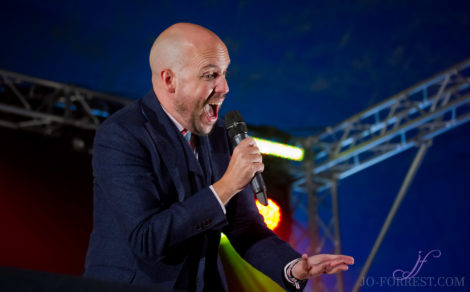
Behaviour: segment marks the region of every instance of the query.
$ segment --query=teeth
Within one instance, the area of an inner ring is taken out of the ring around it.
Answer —
[[[208,103],[211,105],[215,105],[219,106],[223,103],[221,102],[217,103]]]

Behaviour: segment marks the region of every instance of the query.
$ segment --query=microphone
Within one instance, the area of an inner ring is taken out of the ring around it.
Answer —
[[[234,110],[227,113],[225,117],[225,126],[228,132],[228,134],[235,146],[236,146],[244,139],[249,137],[247,133],[247,127],[245,122],[241,115],[238,111]],[[259,202],[265,206],[268,206],[266,190],[267,190],[261,173],[257,172],[254,176],[251,182],[251,186]]]

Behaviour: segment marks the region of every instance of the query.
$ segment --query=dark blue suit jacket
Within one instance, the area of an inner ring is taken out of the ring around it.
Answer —
[[[94,224],[86,260],[84,276],[138,284],[158,284],[162,287],[193,290],[198,277],[203,277],[206,289],[214,291],[226,291],[226,285],[218,255],[218,248],[221,232],[225,233],[239,254],[254,266],[286,289],[293,289],[284,281],[283,268],[288,262],[300,255],[266,227],[254,203],[253,195],[249,187],[232,198],[227,205],[225,215],[209,186],[223,175],[229,163],[232,147],[221,120],[217,122],[211,135],[199,137],[199,162],[195,157],[190,147],[161,107],[155,95],[152,91],[143,98],[134,102],[110,117],[102,124],[96,133],[93,158],[94,190]],[[205,264],[204,274],[197,273],[202,258]]]

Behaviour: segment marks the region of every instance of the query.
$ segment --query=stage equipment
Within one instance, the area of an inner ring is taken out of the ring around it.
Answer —
[[[131,102],[130,100],[74,86],[6,71],[0,69],[0,122],[0,126],[14,129],[32,131],[48,136],[61,136],[65,132],[72,133],[69,139],[75,150],[90,151],[92,146],[91,142],[97,127],[109,115]]]
[[[265,224],[266,224],[268,228],[272,230],[276,229],[280,223],[282,218],[282,213],[280,208],[278,204],[274,201],[269,198],[268,199],[268,204],[266,207],[257,200],[255,202],[260,214],[263,216]]]
[[[433,138],[441,134],[470,121],[470,58],[430,78],[364,111],[357,114],[333,127],[328,127],[320,133],[304,139],[305,158],[301,166],[292,168],[297,180],[293,183],[292,200],[295,217],[308,217],[308,226],[295,220],[293,228],[302,235],[294,239],[294,247],[307,243],[311,254],[322,253],[341,253],[341,242],[339,218],[337,185],[340,180],[411,148],[420,147],[392,207],[356,283],[353,291],[358,291],[361,279],[366,275],[371,264],[402,200]],[[322,283],[321,277],[317,277],[313,282],[314,291],[329,291]],[[334,291],[344,291],[344,282],[342,273],[338,273]],[[327,205],[328,215],[319,215],[318,208],[320,204]]]
[[[304,156],[304,151],[302,148],[282,143],[276,142],[261,138],[253,137],[257,144],[259,148],[261,153],[267,155],[271,155],[282,158],[297,161],[302,161]]]

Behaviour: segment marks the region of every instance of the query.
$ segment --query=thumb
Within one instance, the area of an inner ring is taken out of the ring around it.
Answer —
[[[310,271],[310,270],[312,267],[309,262],[308,257],[308,255],[307,254],[303,254],[302,257],[302,263],[303,267],[306,271]]]

